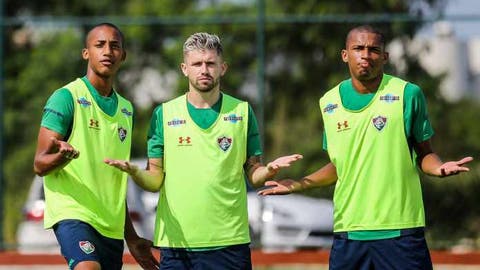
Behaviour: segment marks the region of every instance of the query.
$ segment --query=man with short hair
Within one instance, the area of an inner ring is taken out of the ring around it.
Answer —
[[[220,91],[220,79],[228,69],[223,57],[222,45],[218,36],[206,33],[195,33],[188,38],[183,47],[184,61],[181,65],[182,72],[189,81],[189,88],[187,93],[159,106],[154,111],[149,132],[147,170],[139,170],[137,166],[121,160],[106,160],[107,163],[129,173],[137,184],[149,191],[160,191],[157,213],[154,243],[161,248],[160,269],[188,270],[229,269],[247,270],[252,268],[249,244],[250,240],[247,207],[247,195],[245,174],[253,187],[262,186],[266,179],[274,176],[281,169],[303,157],[297,154],[281,157],[264,166],[261,162],[262,150],[255,116],[249,104]]]
[[[44,228],[53,228],[61,249],[70,269],[80,270],[121,269],[125,239],[131,253],[144,269],[156,269],[157,263],[150,250],[152,242],[137,236],[130,220],[126,203],[127,181],[127,174],[105,165],[102,160],[107,157],[130,159],[133,118],[133,105],[113,89],[113,82],[119,68],[126,58],[123,35],[116,25],[103,23],[93,27],[87,34],[82,56],[87,62],[87,75],[77,79],[54,92],[45,105],[38,140],[34,163],[35,173],[44,177],[45,206]]]
[[[328,151],[331,162],[315,172],[297,181],[289,179],[265,182],[273,188],[259,191],[259,195],[287,194],[311,188],[335,184],[334,203],[334,241],[330,256],[330,270],[410,269],[432,269],[432,264],[424,234],[425,220],[420,181],[416,165],[425,173],[433,176],[444,177],[468,171],[464,164],[473,161],[473,157],[467,157],[458,161],[442,162],[438,155],[432,150],[430,139],[433,135],[433,130],[427,116],[427,111],[424,97],[420,87],[396,77],[383,73],[383,68],[388,59],[388,54],[385,50],[385,39],[382,33],[367,24],[353,28],[347,35],[345,47],[341,53],[342,60],[348,65],[351,78],[343,81],[325,94],[319,101],[324,124],[324,149]]]

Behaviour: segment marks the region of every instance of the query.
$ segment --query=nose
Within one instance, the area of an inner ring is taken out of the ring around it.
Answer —
[[[112,47],[108,44],[107,43],[104,47],[104,54],[107,55],[112,55],[112,51],[113,51]]]
[[[369,51],[366,47],[365,49],[361,50],[361,54],[360,54],[362,58],[367,58],[369,55]]]
[[[208,73],[207,64],[206,63],[202,63],[201,67],[201,71],[203,75],[204,74]]]

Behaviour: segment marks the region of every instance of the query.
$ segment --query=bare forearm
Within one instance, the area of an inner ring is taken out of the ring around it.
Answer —
[[[459,160],[454,161],[442,162],[439,156],[433,152],[424,156],[421,162],[421,168],[423,172],[429,175],[440,177],[445,177],[455,175],[464,172],[468,172],[470,169],[465,165],[473,160],[473,157],[468,156],[463,158]]]
[[[252,172],[249,178],[251,183],[253,187],[257,188],[263,186],[264,182],[271,177],[271,174],[266,166],[258,166],[254,168],[252,168]]]
[[[441,173],[440,168],[443,163],[438,155],[432,152],[424,156],[422,160],[421,161],[421,170],[426,174],[433,176],[441,176]]]
[[[328,163],[323,167],[311,174],[306,176],[303,178],[297,181],[290,186],[291,191],[294,192],[308,189],[318,187],[327,186],[331,185],[336,182],[337,178],[336,168],[332,163]]]
[[[37,147],[34,160],[34,165],[33,165],[35,173],[41,176],[46,175],[55,170],[63,168],[66,165],[72,160],[78,158],[80,154],[79,151],[67,142],[63,140],[63,136],[55,132],[41,126],[39,133]]]
[[[164,177],[163,166],[163,162],[161,158],[153,159],[149,159],[147,166],[145,170],[141,169],[135,164],[122,160],[113,160],[108,158],[103,161],[107,164],[127,173],[131,176],[133,181],[142,188],[148,191],[155,192],[159,191],[163,183]]]
[[[134,182],[142,188],[148,191],[155,192],[159,191],[161,186],[162,186],[164,178],[163,169],[159,169],[154,171],[138,169],[134,172],[131,175],[132,178]]]
[[[273,161],[268,163],[266,166],[262,165],[260,156],[253,156],[248,159],[245,165],[248,173],[248,177],[251,184],[255,187],[260,187],[269,179],[273,177],[277,174],[280,169],[288,168],[293,163],[303,158],[303,156],[299,154],[291,154],[293,155],[282,156],[277,158]]]
[[[55,153],[53,154],[45,154],[39,157],[36,157],[34,161],[34,171],[37,175],[42,176],[44,176],[58,169],[61,169],[71,161],[71,159],[66,158],[60,153]]]
[[[126,212],[124,228],[124,239],[129,243],[130,241],[138,238],[138,234],[136,232],[134,228],[131,220],[129,215],[128,206],[126,208]]]
[[[272,181],[268,181],[264,184],[271,187],[259,190],[258,193],[260,195],[280,195],[293,193],[316,187],[329,186],[337,181],[337,175],[335,166],[331,163],[328,164],[311,174],[306,176],[299,180],[287,179]]]

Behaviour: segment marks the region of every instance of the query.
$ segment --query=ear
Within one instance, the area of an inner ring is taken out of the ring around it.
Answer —
[[[180,67],[181,67],[182,72],[184,75],[184,76],[188,77],[187,68],[186,64],[185,63],[181,63]]]
[[[225,62],[224,61],[221,65],[222,70],[221,72],[221,76],[223,76],[226,72],[228,68],[228,64]]]
[[[383,61],[385,65],[388,61],[389,57],[389,53],[388,52],[384,52],[383,57],[384,58]]]
[[[125,51],[124,50],[121,58],[121,61],[125,61],[126,60],[127,52]]]
[[[83,49],[82,50],[82,57],[84,60],[88,60],[89,58],[88,50],[85,48]]]
[[[348,63],[348,53],[346,49],[344,49],[341,51],[341,55],[343,62]]]

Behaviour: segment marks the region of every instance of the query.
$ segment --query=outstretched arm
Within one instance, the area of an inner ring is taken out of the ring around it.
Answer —
[[[472,161],[474,157],[465,157],[457,161],[453,161],[443,162],[437,154],[433,152],[431,145],[429,140],[423,142],[414,144],[415,150],[417,154],[418,158],[418,163],[422,171],[427,174],[433,176],[444,177],[448,176],[455,175],[462,172],[468,172],[469,168],[464,165]]]
[[[128,213],[128,204],[126,210],[126,215],[124,233],[124,237],[130,252],[139,265],[143,268],[141,269],[154,270],[159,269],[159,263],[157,259],[153,256],[152,251],[153,244],[152,241],[139,237],[134,228],[132,222]]]
[[[270,181],[265,182],[265,186],[270,186],[270,188],[263,189],[258,192],[259,195],[282,195],[300,191],[316,187],[327,186],[332,184],[336,182],[337,178],[336,168],[332,163],[328,163],[323,167],[311,174],[299,180],[285,179],[284,180]]]
[[[123,171],[128,173],[132,178],[134,182],[142,188],[148,191],[155,192],[159,191],[163,183],[164,178],[163,167],[163,158],[149,158],[148,161],[147,167],[145,170],[141,169],[136,165],[128,161],[120,160],[105,159],[104,162],[109,165],[117,168]]]
[[[52,171],[63,167],[68,164],[71,160],[79,157],[79,151],[63,140],[63,136],[60,134],[44,127],[41,127],[39,131],[36,151],[34,161],[34,170],[37,175],[42,176],[46,175]]]
[[[263,185],[267,179],[274,177],[280,169],[289,167],[292,163],[303,158],[303,156],[298,154],[292,154],[294,155],[284,156],[280,157],[271,162],[269,162],[266,166],[262,165],[260,156],[253,156],[248,159],[245,165],[245,169],[247,173],[250,184],[254,187],[259,187]]]

